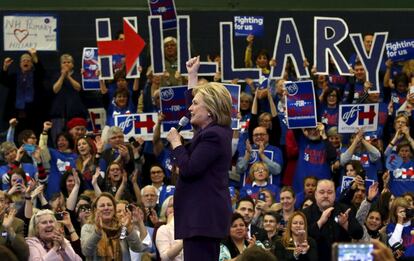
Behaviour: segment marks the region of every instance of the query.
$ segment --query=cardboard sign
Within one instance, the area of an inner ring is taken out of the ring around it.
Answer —
[[[101,132],[105,125],[106,121],[106,110],[103,108],[91,108],[87,110],[89,111],[90,121],[88,121],[88,128],[87,126],[88,131],[90,131],[94,133],[101,133]]]
[[[285,82],[284,86],[287,90],[288,94],[287,96],[286,105],[287,125],[289,129],[302,128],[311,128],[316,127],[317,119],[316,107],[314,91],[313,85],[313,81],[309,80],[307,81],[289,82]]]
[[[402,40],[393,42],[388,42],[386,45],[386,51],[388,58],[389,58],[395,62],[400,61],[405,61],[414,58],[414,39],[404,39],[406,40]]]
[[[82,62],[82,66],[83,70],[82,75],[82,82],[83,90],[98,90],[100,89],[99,84],[99,77],[97,74],[98,69],[99,71],[98,54],[98,49],[95,47],[86,47],[83,49]]]
[[[3,28],[4,50],[7,51],[26,51],[31,48],[34,48],[39,51],[57,51],[57,17],[49,15],[34,15],[32,16],[15,14],[17,15],[5,16],[3,18]]]
[[[342,179],[341,192],[348,188],[351,184],[355,177],[345,176],[344,175]],[[365,184],[366,192],[367,192],[369,188],[375,181],[370,179],[365,179]]]
[[[174,0],[149,0],[148,2],[151,15],[159,15],[163,18],[162,19],[163,30],[167,30],[174,29],[177,27],[177,15]]]
[[[247,36],[251,34],[251,35],[258,36],[263,36],[264,30],[264,20],[263,16],[234,16],[235,37],[236,36]]]
[[[132,137],[136,138],[138,136],[142,137],[145,141],[151,141],[153,136],[154,130],[155,125],[158,119],[157,113],[143,113],[141,114],[123,114],[115,116],[115,125],[119,127],[123,130],[124,136],[125,141],[128,141],[129,138]]]
[[[232,120],[231,127],[233,130],[239,129],[240,128],[239,124],[239,120],[237,117],[237,115],[240,110],[240,93],[241,89],[240,85],[234,84],[224,84],[224,85],[230,93],[232,98],[232,107],[231,116]]]
[[[378,122],[378,104],[355,104],[339,105],[338,132],[341,133],[355,133],[359,128],[364,128],[364,132],[375,131],[377,130]]]
[[[177,127],[179,121],[182,117],[187,115],[188,109],[186,103],[185,97],[185,93],[188,88],[187,86],[175,86],[171,87],[164,87],[160,88],[160,92],[161,110],[165,117],[165,118],[162,124],[162,137],[165,137],[169,130],[173,127]],[[191,124],[189,124],[182,129],[187,131],[191,130]]]

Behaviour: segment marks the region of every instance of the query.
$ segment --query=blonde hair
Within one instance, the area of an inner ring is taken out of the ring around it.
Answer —
[[[40,210],[35,213],[32,217],[29,224],[28,233],[28,237],[37,237],[39,236],[39,232],[37,226],[39,222],[40,217],[46,215],[50,215],[56,224],[56,219],[54,215],[54,212],[48,209],[43,209],[45,210]]]
[[[74,65],[74,60],[72,56],[72,55],[65,53],[66,54],[62,54],[60,57],[60,63],[63,63],[63,61],[70,60]]]
[[[223,126],[230,127],[231,122],[232,99],[229,91],[220,83],[211,82],[206,84],[199,86],[193,89],[193,96],[200,94],[206,106],[207,111],[211,114],[213,121],[219,125]]]
[[[390,223],[398,223],[398,218],[397,209],[398,207],[402,207],[406,209],[410,209],[410,205],[408,201],[403,197],[396,197],[390,207]]]
[[[250,168],[249,173],[249,177],[251,181],[253,181],[255,180],[254,175],[255,170],[259,167],[263,167],[266,170],[267,176],[266,180],[268,181],[269,177],[269,170],[267,166],[264,162],[258,161],[260,162],[257,162],[253,163],[253,164]]]
[[[161,208],[159,217],[159,221],[162,222],[167,222],[167,218],[166,213],[169,203],[173,198],[172,194],[171,196],[167,197],[164,201]]]

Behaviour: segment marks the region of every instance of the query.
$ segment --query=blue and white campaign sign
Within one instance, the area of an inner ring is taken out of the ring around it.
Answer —
[[[348,104],[339,106],[338,131],[340,133],[355,133],[359,129],[363,128],[365,132],[376,131],[378,126],[378,103],[372,104]]]
[[[390,42],[386,43],[386,53],[388,57],[389,58],[395,62],[398,61],[405,61],[414,58],[414,39],[406,39],[404,40],[397,41],[393,42]]]
[[[187,86],[175,86],[171,87],[164,87],[160,88],[160,92],[161,112],[164,114],[165,118],[162,125],[162,129],[163,137],[165,137],[169,130],[173,127],[177,127],[179,121],[182,117],[187,115],[188,109],[186,104],[185,93],[188,88]],[[191,130],[191,125],[189,124],[182,130],[187,131]]]
[[[263,36],[264,32],[264,20],[263,16],[234,16],[235,37],[236,36],[247,36],[251,34],[255,36]]]
[[[106,121],[106,110],[103,108],[90,108],[88,109],[90,121],[88,121],[88,123],[87,130],[94,133],[101,133],[105,125]]]
[[[177,21],[176,17],[177,15],[174,0],[148,0],[151,15],[162,15],[163,30],[167,30],[174,29],[177,27]]]
[[[403,163],[403,161],[401,157],[397,154],[395,153],[391,153],[386,159],[386,168],[391,171],[393,171],[401,167]]]
[[[4,16],[3,19],[3,28],[4,50],[7,51],[26,51],[31,48],[34,48],[39,51],[57,51],[57,17],[50,15],[24,15],[14,14],[16,15]]]
[[[287,82],[286,81],[284,85],[288,93],[287,95],[286,104],[287,125],[289,129],[302,128],[309,128],[316,127],[317,122],[317,118],[315,98],[313,83],[313,81],[309,80],[307,81]]]
[[[251,154],[249,161],[249,166],[250,166],[254,163],[260,161],[259,151],[256,149],[252,149]],[[274,161],[274,152],[270,150],[264,150],[264,153],[266,157],[272,161]],[[251,183],[252,181],[253,180],[249,180],[249,176],[247,174],[245,178],[243,181],[243,185],[245,185],[247,180],[247,183]],[[269,176],[270,182],[271,184],[275,184],[273,182],[273,175],[271,175]]]
[[[349,187],[355,178],[356,177],[345,176],[344,175],[342,179],[341,192],[345,190],[345,189]],[[365,187],[367,192],[369,188],[372,184],[374,184],[375,181],[370,179],[365,179]]]
[[[234,84],[224,84],[224,85],[230,93],[232,98],[232,108],[231,115],[232,121],[231,126],[233,130],[239,129],[240,128],[239,123],[240,120],[238,119],[237,115],[240,110],[240,93],[241,89],[240,85]]]
[[[123,114],[115,116],[115,126],[119,127],[123,130],[124,136],[125,141],[128,141],[129,138],[132,137],[136,138],[138,136],[142,137],[145,141],[151,141],[153,136],[155,125],[158,120],[158,116],[157,113],[142,113],[140,114]]]
[[[99,84],[99,77],[97,73],[99,69],[98,56],[98,48],[94,47],[86,47],[83,49],[82,62],[82,85],[84,90],[98,90],[100,89]]]

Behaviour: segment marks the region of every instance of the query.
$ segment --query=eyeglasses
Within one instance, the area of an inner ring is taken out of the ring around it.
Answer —
[[[255,169],[254,172],[259,172],[260,173],[267,172],[267,170],[263,168],[259,168],[261,169]]]
[[[257,133],[252,135],[254,136],[252,137],[263,137],[267,135],[267,133]]]
[[[160,174],[164,172],[161,170],[157,171],[152,171],[149,173],[154,174]]]

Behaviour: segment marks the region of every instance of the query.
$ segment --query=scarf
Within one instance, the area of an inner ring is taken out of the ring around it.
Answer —
[[[98,256],[103,258],[103,260],[108,261],[122,261],[122,253],[120,241],[120,234],[121,228],[119,224],[116,225],[111,227],[105,227],[102,232],[102,236],[97,246],[97,254]]]
[[[34,76],[33,70],[30,71],[26,73],[22,73],[19,69],[18,75],[17,73],[16,94],[16,98],[15,105],[16,109],[25,109],[25,107],[26,103],[30,103],[33,102],[34,98],[34,79],[33,74]]]

